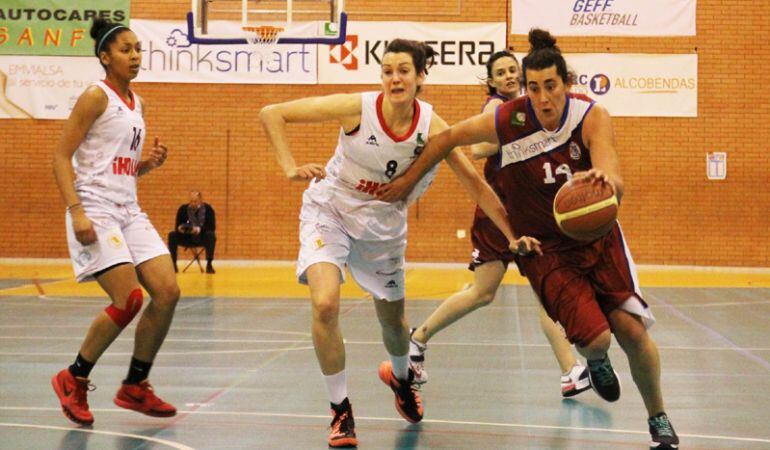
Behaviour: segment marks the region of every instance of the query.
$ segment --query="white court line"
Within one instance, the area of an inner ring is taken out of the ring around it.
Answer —
[[[242,354],[267,353],[287,351],[309,350],[313,350],[314,346],[308,346],[304,347],[294,347],[267,349],[231,350],[192,351],[184,352],[170,352],[164,351],[162,356],[178,356],[201,355],[219,355]],[[0,352],[0,356],[58,356],[71,357],[73,352],[39,352],[28,353],[22,352]],[[132,356],[133,352],[106,352],[101,357],[113,357],[118,356],[123,357],[128,356]]]
[[[8,427],[21,428],[50,429],[70,432],[72,431],[79,432],[112,436],[125,437],[161,444],[179,450],[195,450],[193,447],[167,440],[135,434],[92,429],[82,428],[63,427],[55,426],[30,424],[12,423],[0,423],[0,426]]]
[[[181,326],[173,326],[172,330],[179,331],[196,331],[217,332],[215,331],[232,332],[263,333],[268,334],[276,334],[297,335],[311,337],[313,334],[306,332],[302,332],[278,330],[258,329],[247,329],[225,328],[190,327]],[[53,324],[49,325],[0,325],[0,329],[5,328],[46,328],[44,329],[60,328],[64,329],[66,328],[83,329],[83,325],[58,325]]]
[[[581,431],[607,433],[639,435],[648,435],[647,431],[585,427],[575,427],[510,423],[429,419],[423,419],[421,423],[445,425],[478,426],[548,430],[565,431]],[[199,410],[178,411],[179,414],[210,416],[241,416],[264,417],[276,417],[306,419],[328,419],[328,415],[257,412],[231,411],[207,411]],[[770,443],[770,439],[717,435],[709,435],[682,433],[676,433],[681,437],[711,440],[723,440],[758,443]],[[0,410],[19,411],[60,411],[60,408],[42,407],[0,407]],[[356,421],[403,422],[403,419],[397,418],[355,416]],[[132,411],[106,408],[102,409],[92,408],[92,412],[115,413],[124,413]]]

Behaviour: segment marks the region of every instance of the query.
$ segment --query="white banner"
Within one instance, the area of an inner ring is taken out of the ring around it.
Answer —
[[[190,44],[187,39],[187,27],[185,22],[131,19],[131,28],[137,35],[142,44],[142,71],[136,81],[141,82],[267,84],[315,84],[317,80],[317,56],[315,44],[299,44],[266,46],[258,48],[247,45],[206,45]],[[219,28],[228,27],[232,28],[232,34],[237,34],[240,30],[240,24],[233,22],[216,23]]]
[[[67,119],[77,99],[89,84],[104,78],[104,71],[95,57],[80,57],[0,56],[0,118]]]
[[[478,85],[486,75],[485,63],[493,53],[506,48],[506,34],[505,23],[445,23],[435,22],[427,23],[405,22],[348,22],[346,42],[342,45],[331,46],[319,45],[318,84],[379,84],[381,59],[388,42],[396,36],[401,38],[418,40],[427,42],[440,54],[436,59],[436,64],[430,70],[425,84],[460,85]]]
[[[527,35],[531,28],[541,28],[547,30],[556,36],[694,36],[696,32],[696,0],[515,0],[511,0],[511,33]]]
[[[576,54],[563,54],[570,70],[576,74],[576,82],[572,87],[572,92],[585,94],[594,99],[607,108],[613,117],[697,117],[697,85],[698,61],[697,54]],[[526,55],[516,54],[521,59]]]

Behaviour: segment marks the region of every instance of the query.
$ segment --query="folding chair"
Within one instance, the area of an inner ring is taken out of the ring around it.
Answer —
[[[184,273],[193,263],[197,263],[201,273],[205,272],[200,260],[201,254],[205,251],[205,247],[199,246],[183,246],[185,250],[189,251],[192,255],[192,258],[185,267],[182,272]]]

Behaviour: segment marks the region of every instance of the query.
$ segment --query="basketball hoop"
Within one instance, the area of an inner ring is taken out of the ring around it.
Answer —
[[[284,30],[284,28],[267,25],[262,25],[260,26],[243,26],[242,29],[245,33],[249,33],[244,38],[253,46],[276,44],[280,35]]]

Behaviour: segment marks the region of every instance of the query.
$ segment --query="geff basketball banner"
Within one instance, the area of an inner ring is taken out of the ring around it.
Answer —
[[[191,44],[187,39],[187,24],[182,21],[166,21],[133,19],[130,26],[137,35],[142,45],[142,70],[135,82],[215,83],[246,84],[315,84],[317,80],[317,57],[315,44],[298,44],[257,47],[246,45],[207,45]],[[233,35],[241,31],[239,22],[223,22],[220,27],[231,27]]]
[[[54,119],[66,119],[80,95],[89,84],[104,78],[104,72],[96,57],[49,57],[27,56],[0,56],[0,119],[17,118]]]
[[[348,22],[347,37],[345,44],[332,46],[319,45],[318,54],[318,84],[379,84],[381,59],[388,42],[395,37],[424,41],[432,46],[439,54],[436,58],[436,65],[430,68],[425,84],[456,85],[478,85],[486,75],[485,63],[494,52],[506,49],[506,23],[380,22]]]
[[[0,4],[0,55],[30,55],[75,56],[93,55],[94,51],[93,41],[89,34],[90,27],[94,18],[100,17],[119,23],[128,25],[130,6],[130,0],[3,0]]]
[[[572,88],[572,92],[583,93],[594,99],[607,108],[612,116],[639,117],[697,117],[698,63],[697,54],[588,54],[574,53],[564,55],[570,70],[576,74],[576,81]],[[524,54],[517,54],[518,58],[523,58]]]
[[[526,35],[531,28],[544,28],[556,36],[694,36],[696,32],[696,0],[511,0],[511,33]]]

